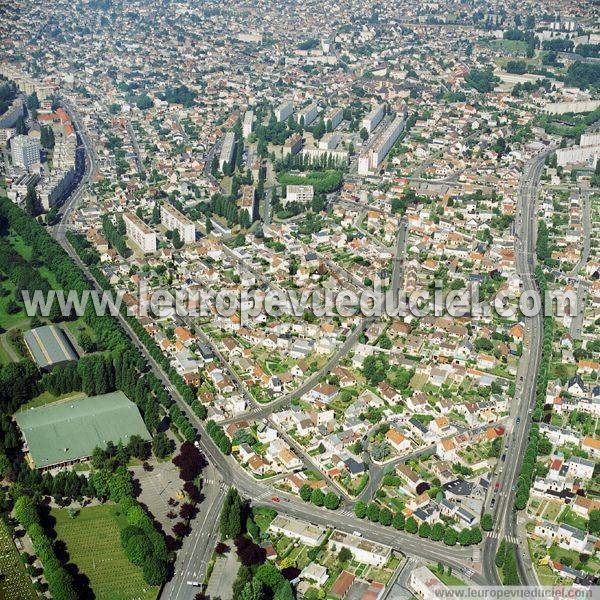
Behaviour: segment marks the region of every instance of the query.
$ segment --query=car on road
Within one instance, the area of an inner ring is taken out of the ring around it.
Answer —
[[[504,453],[501,458],[501,459],[503,463],[506,459],[506,453]]]
[[[280,502],[280,498],[277,496],[272,496],[271,500],[275,502]]]
[[[492,498],[490,506],[491,506],[492,509],[495,506],[496,498]]]
[[[521,420],[519,416],[517,416],[516,421],[517,424],[519,424]]]
[[[358,537],[362,537],[362,533],[356,530],[354,532],[353,530],[353,535]]]

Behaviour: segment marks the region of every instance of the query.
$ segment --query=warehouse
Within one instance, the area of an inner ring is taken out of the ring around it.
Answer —
[[[49,326],[44,326],[29,330],[23,336],[24,341],[33,359],[40,368],[48,371],[58,365],[63,366],[72,362],[77,361],[78,357],[65,334],[63,330],[54,325]]]
[[[137,435],[146,440],[151,439],[136,405],[127,398],[123,392],[117,391],[112,393],[75,400],[68,400],[54,403],[16,413],[14,417],[22,433],[24,440],[24,451],[32,468],[43,470],[62,468],[89,459],[95,447],[106,447],[108,442],[127,444],[133,435]]]

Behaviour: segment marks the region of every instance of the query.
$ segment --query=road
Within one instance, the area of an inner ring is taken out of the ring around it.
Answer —
[[[583,233],[583,244],[581,256],[579,260],[568,275],[573,281],[576,291],[577,296],[576,313],[572,317],[569,328],[569,332],[573,339],[581,339],[584,317],[584,309],[587,290],[589,283],[583,278],[579,278],[579,272],[587,263],[589,258],[591,243],[591,218],[590,197],[591,191],[589,187],[581,189],[582,209]]]
[[[136,136],[131,123],[130,119],[126,119],[126,129],[131,141],[135,156],[136,167],[139,174],[144,174],[144,167],[142,161],[139,147]]]
[[[203,477],[204,481],[202,488],[204,497],[198,514],[190,524],[192,532],[184,539],[182,548],[178,552],[174,567],[175,576],[166,583],[161,596],[167,599],[192,600],[197,590],[187,582],[195,582],[202,583],[214,549],[219,537],[219,517],[224,498],[225,485],[217,469],[210,465],[204,469]]]
[[[539,313],[531,317],[523,317],[525,324],[525,338],[523,355],[519,363],[517,375],[517,388],[511,407],[502,453],[505,457],[497,477],[492,479],[492,489],[496,480],[499,486],[494,513],[494,530],[486,536],[483,546],[483,563],[484,573],[489,582],[499,586],[500,582],[494,561],[499,542],[504,538],[517,539],[517,512],[514,506],[515,488],[520,473],[523,456],[527,446],[529,430],[531,425],[530,412],[535,406],[535,391],[540,363],[543,334],[543,315]],[[517,271],[522,280],[524,291],[538,291],[534,278],[537,219],[537,195],[539,182],[547,151],[531,159],[526,166],[519,188],[517,217],[515,224],[517,233],[516,254]],[[523,585],[540,585],[529,555],[526,540],[524,544],[519,544],[517,553],[520,578]]]

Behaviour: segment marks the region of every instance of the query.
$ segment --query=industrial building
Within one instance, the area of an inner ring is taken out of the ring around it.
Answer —
[[[192,221],[170,204],[165,202],[161,206],[161,223],[169,230],[178,230],[181,240],[186,244],[191,243],[195,241],[195,227]]]
[[[70,342],[66,336],[63,330],[55,325],[44,326],[29,330],[23,335],[23,339],[27,348],[33,359],[40,369],[49,371],[56,366],[64,366],[70,363],[77,361],[78,357]]]
[[[116,444],[120,441],[126,445],[134,434],[149,442],[151,437],[143,421],[136,405],[128,399],[121,390],[107,394],[76,400],[71,399],[17,412],[14,417],[22,433],[24,440],[24,451],[32,468],[43,470],[63,468],[89,459],[96,447],[105,447],[109,441]]]
[[[143,221],[139,217],[133,213],[124,213],[123,218],[126,228],[127,237],[137,245],[144,253],[156,251],[156,233]]]

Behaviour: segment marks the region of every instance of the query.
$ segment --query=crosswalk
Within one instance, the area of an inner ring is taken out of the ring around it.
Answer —
[[[490,532],[486,535],[489,537],[502,540],[503,539],[510,543],[516,544],[518,543],[518,539],[514,536],[509,535],[507,536],[502,535],[498,532]]]
[[[341,516],[351,517],[355,516],[355,514],[352,510],[346,509],[339,511],[339,514],[343,515]]]

